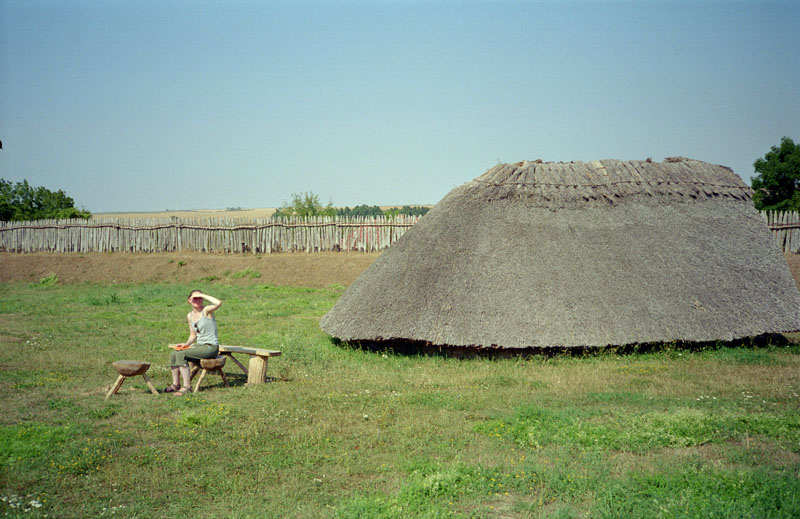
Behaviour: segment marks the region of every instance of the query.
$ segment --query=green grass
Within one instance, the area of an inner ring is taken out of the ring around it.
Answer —
[[[248,278],[252,278],[256,279],[261,277],[261,273],[249,267],[235,273],[231,274],[231,278],[236,279]]]
[[[460,359],[367,352],[334,343],[318,329],[318,321],[344,290],[341,286],[319,289],[263,285],[236,287],[213,280],[210,292],[225,302],[218,316],[221,342],[278,349],[284,354],[270,361],[271,383],[249,388],[235,364],[227,366],[232,388],[213,376],[200,393],[181,398],[151,395],[141,377],[127,380],[118,394],[106,401],[104,395],[116,377],[111,361],[137,358],[151,363],[149,374],[160,389],[169,382],[167,344],[187,338],[185,293],[197,286],[161,284],[107,285],[47,282],[0,285],[0,517],[294,517],[383,518],[430,517],[593,518],[798,517],[800,506],[800,347],[724,348],[692,352],[673,348],[642,354],[515,359]]]

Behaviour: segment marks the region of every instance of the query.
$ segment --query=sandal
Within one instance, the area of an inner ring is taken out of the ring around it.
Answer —
[[[175,384],[168,386],[164,389],[164,393],[172,393],[177,391],[181,388],[180,387],[179,385],[173,385]]]
[[[183,396],[187,394],[188,393],[192,393],[191,388],[187,387],[182,387],[176,391],[174,391],[173,396]]]

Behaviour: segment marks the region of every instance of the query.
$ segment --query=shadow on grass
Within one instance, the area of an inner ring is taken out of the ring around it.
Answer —
[[[341,347],[358,349],[380,353],[389,353],[408,356],[440,356],[456,358],[487,358],[550,357],[563,356],[574,357],[608,355],[625,355],[677,351],[688,351],[693,352],[718,350],[726,348],[739,348],[758,349],[770,347],[788,347],[800,343],[800,334],[787,335],[777,334],[765,334],[757,336],[730,341],[683,341],[640,343],[621,345],[570,347],[552,346],[548,347],[505,348],[494,345],[490,347],[478,346],[455,346],[434,344],[426,341],[397,339],[393,340],[342,341],[334,337],[330,339],[333,344]]]
[[[242,373],[230,373],[226,372],[226,376],[230,387],[245,387],[247,384],[247,375]],[[202,391],[208,389],[224,389],[225,387],[221,377],[216,377],[209,380],[210,375],[204,379],[200,389]],[[294,379],[279,377],[267,376],[264,383],[285,382],[290,382]],[[193,382],[193,385],[196,381],[196,378]]]

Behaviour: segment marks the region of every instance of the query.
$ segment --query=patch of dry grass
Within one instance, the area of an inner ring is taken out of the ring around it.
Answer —
[[[231,219],[265,219],[269,218],[276,212],[276,208],[249,208],[236,210],[222,209],[182,210],[177,210],[150,212],[116,212],[94,213],[93,217],[99,219],[116,219],[125,221],[154,219],[159,220],[168,220],[172,218],[187,219],[193,219],[199,221],[217,220],[222,218]]]

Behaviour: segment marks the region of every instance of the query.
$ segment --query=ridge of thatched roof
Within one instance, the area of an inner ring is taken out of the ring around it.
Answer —
[[[782,255],[749,197],[749,190],[730,169],[687,159],[659,163],[610,161],[564,164],[522,163],[496,166],[476,179],[454,189],[385,252],[347,290],[319,324],[326,333],[346,341],[415,341],[432,345],[514,349],[622,345],[678,341],[689,342],[728,341],[800,329],[800,295]],[[598,184],[600,166],[609,178]]]
[[[638,198],[662,198],[666,197],[691,200],[719,197],[750,201],[752,190],[729,168],[680,157],[670,157],[661,162],[607,159],[588,162],[560,162],[524,161],[513,164],[499,164],[463,187],[468,195],[493,199],[522,198],[539,207],[557,208],[566,206],[600,204],[613,204]]]

